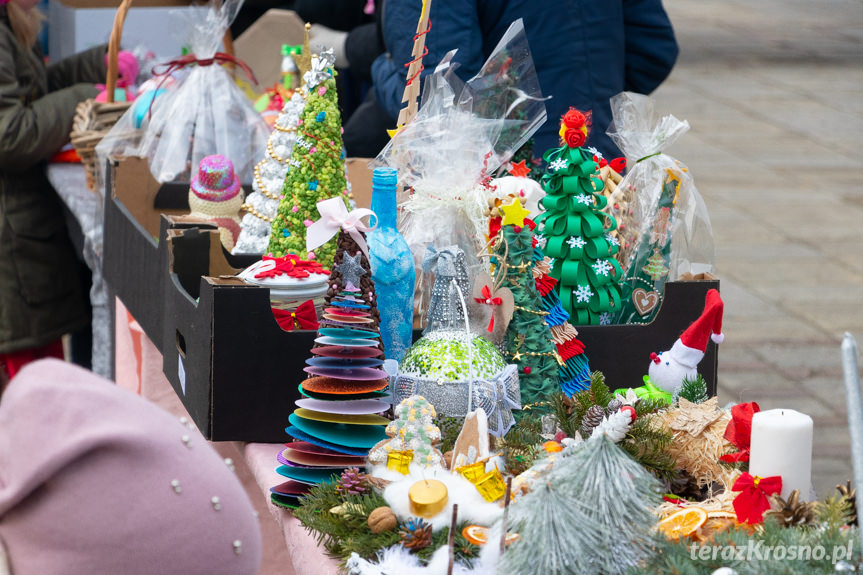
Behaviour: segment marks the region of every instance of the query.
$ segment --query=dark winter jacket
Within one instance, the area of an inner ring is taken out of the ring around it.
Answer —
[[[87,323],[84,294],[80,290],[76,257],[66,231],[61,201],[50,184],[45,173],[46,161],[67,141],[77,103],[97,94],[92,83],[105,79],[104,47],[96,48],[45,68],[40,49],[26,50],[17,41],[10,28],[5,7],[0,7],[0,353],[41,346]]]
[[[459,48],[455,61],[461,64],[458,74],[465,80],[476,74],[512,22],[522,17],[543,94],[553,96],[546,104],[548,119],[536,135],[534,154],[539,157],[546,149],[559,146],[557,133],[561,116],[571,107],[593,111],[593,126],[587,145],[596,147],[607,156],[621,155],[605,133],[611,121],[609,98],[624,90],[647,94],[654,90],[669,74],[676,60],[678,49],[671,24],[659,0],[433,0],[430,15],[432,26],[425,43],[430,53],[424,58],[425,74],[429,73],[450,49]],[[378,101],[394,119],[399,114],[406,77],[405,63],[409,61],[421,3],[414,0],[386,0],[383,10],[384,38],[388,51],[373,63],[373,77]]]

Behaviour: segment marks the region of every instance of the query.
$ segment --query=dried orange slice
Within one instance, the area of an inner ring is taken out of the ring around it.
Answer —
[[[463,529],[462,534],[470,543],[480,546],[486,544],[488,540],[488,536],[489,528],[477,525],[468,525]],[[505,544],[509,545],[522,537],[517,533],[507,533]]]
[[[675,512],[658,523],[657,529],[671,539],[678,539],[683,536],[687,536],[693,533],[707,521],[708,515],[706,511],[698,507],[689,507]]]
[[[488,528],[486,527],[475,525],[468,525],[463,529],[462,534],[469,542],[475,545],[483,545],[487,542]]]

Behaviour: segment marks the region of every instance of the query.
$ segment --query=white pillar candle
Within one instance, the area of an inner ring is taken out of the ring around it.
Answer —
[[[786,499],[794,489],[799,490],[801,500],[810,501],[813,421],[809,416],[791,409],[776,409],[755,413],[752,422],[749,473],[754,476],[767,477],[782,476],[782,487],[781,496]]]

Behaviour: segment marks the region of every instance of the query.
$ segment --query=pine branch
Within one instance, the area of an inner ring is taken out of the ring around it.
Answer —
[[[674,396],[673,401],[675,405],[680,397],[696,404],[706,401],[709,397],[707,391],[707,384],[701,374],[697,374],[694,379],[684,378],[681,386]]]

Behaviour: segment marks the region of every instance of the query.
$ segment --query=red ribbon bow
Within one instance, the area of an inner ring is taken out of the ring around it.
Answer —
[[[744,462],[749,462],[752,424],[752,420],[755,413],[759,412],[760,408],[756,402],[747,403],[735,405],[731,410],[732,419],[728,424],[725,431],[724,436],[728,441],[738,448],[739,452],[726,454],[720,457],[720,461],[729,463]]]
[[[476,302],[482,304],[492,306],[492,315],[487,329],[489,333],[492,332],[494,328],[494,311],[493,306],[500,306],[503,302],[500,297],[492,297],[490,289],[488,285],[484,285],[481,291],[483,298],[475,298]]]
[[[316,309],[312,300],[308,300],[293,311],[284,310],[273,307],[273,313],[280,327],[286,331],[292,331],[295,329],[316,330],[319,326],[317,319]]]
[[[763,513],[771,508],[768,496],[780,492],[782,488],[782,480],[781,476],[762,477],[758,476],[753,476],[748,473],[743,473],[736,481],[732,487],[732,491],[742,491],[734,500],[733,504],[738,521],[750,524],[755,524],[763,522]]]

